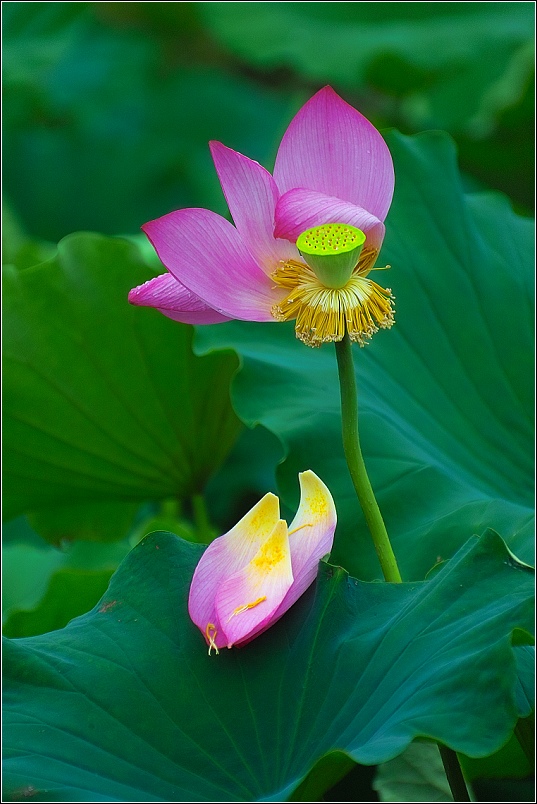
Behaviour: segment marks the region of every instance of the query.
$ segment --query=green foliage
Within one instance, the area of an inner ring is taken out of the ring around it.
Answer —
[[[11,3],[4,10],[4,147],[9,156],[4,165],[5,189],[31,234],[55,240],[78,229],[98,230],[106,234],[135,233],[145,221],[182,206],[208,206],[224,213],[225,207],[207,145],[209,139],[221,139],[229,145],[263,160],[274,148],[277,127],[287,112],[286,101],[244,79],[232,78],[208,64],[176,67],[175,58],[185,47],[160,48],[157,40],[135,29],[112,30],[94,16],[101,4],[69,3]]]
[[[387,802],[405,801],[424,802],[453,802],[453,797],[445,773],[437,744],[423,742],[414,742],[399,756],[379,766],[378,773],[373,786],[378,793],[380,801]]]
[[[340,445],[339,394],[332,347],[312,351],[296,341],[291,326],[233,323],[198,330],[202,359],[191,354],[192,329],[126,303],[127,290],[164,269],[138,227],[146,221],[181,206],[201,206],[228,214],[206,143],[215,138],[270,167],[282,132],[298,107],[326,82],[379,126],[394,125],[409,133],[425,127],[446,127],[457,141],[465,188],[498,187],[524,208],[533,205],[533,4],[523,3],[15,3],[3,4],[4,184],[2,255],[6,270],[4,298],[4,515],[26,514],[8,523],[4,536],[4,633],[25,639],[7,643],[7,797],[40,800],[201,800],[232,799],[351,800],[371,770],[354,762],[381,762],[376,784],[383,800],[419,800],[418,786],[408,791],[410,762],[416,782],[431,781],[427,801],[447,788],[432,746],[413,737],[437,737],[468,753],[460,758],[479,798],[531,799],[524,789],[500,779],[527,774],[532,759],[533,650],[524,645],[529,574],[491,533],[450,559],[470,535],[492,525],[524,561],[531,562],[532,484],[532,228],[499,195],[463,195],[450,140],[435,134],[410,139],[389,134],[398,179],[382,259],[396,297],[397,325],[356,355],[363,448],[403,573],[412,582],[399,588],[353,581],[335,567],[323,566],[317,586],[276,627],[245,648],[208,659],[202,638],[186,617],[185,594],[200,547],[161,534],[144,539],[114,576],[102,604],[87,615],[128,550],[154,529],[170,531],[188,542],[208,541],[231,526],[268,490],[279,491],[288,520],[297,505],[297,471],[312,467],[336,496],[339,521],[333,560],[366,581],[381,576],[348,476]],[[55,242],[76,229],[126,235],[130,242],[82,233]],[[243,430],[229,404],[229,383],[238,367],[232,398],[242,420],[256,428]],[[348,787],[329,788],[352,766]]]
[[[54,633],[5,643],[5,797],[15,798],[23,786],[32,790],[33,800],[245,800],[280,800],[294,790],[317,759],[337,747],[366,765],[385,761],[400,753],[413,738],[423,734],[477,757],[497,750],[507,738],[518,714],[513,690],[516,668],[510,641],[511,630],[531,626],[533,573],[523,565],[513,564],[500,538],[490,531],[479,539],[472,538],[431,581],[408,584],[370,584],[354,580],[338,567],[323,565],[316,585],[272,629],[244,648],[209,657],[202,636],[186,615],[187,588],[202,549],[163,532],[147,537],[131,552],[113,578],[109,590],[93,611]]]
[[[412,128],[442,127],[483,137],[494,128],[499,114],[520,101],[531,79],[533,68],[533,8],[526,2],[474,3],[332,3],[286,2],[275,7],[272,3],[217,2],[200,4],[206,25],[219,40],[245,61],[269,68],[283,65],[316,82],[328,82],[351,90],[365,85],[401,100],[396,113]]]
[[[469,533],[479,533],[489,526],[503,533],[514,552],[525,561],[532,561],[533,461],[528,445],[532,442],[533,408],[532,224],[514,214],[502,196],[462,194],[452,143],[442,134],[429,134],[409,139],[393,132],[388,139],[395,165],[397,188],[388,221],[381,262],[393,265],[388,279],[396,298],[396,323],[392,330],[379,332],[366,350],[355,349],[363,452],[404,578],[421,579],[439,558],[449,558]],[[233,385],[233,400],[241,418],[249,424],[260,422],[280,438],[288,455],[278,474],[281,494],[291,508],[296,504],[296,472],[310,467],[329,484],[337,505],[339,521],[333,558],[360,578],[379,578],[380,572],[350,480],[341,445],[339,389],[333,347],[310,350],[294,337],[293,325],[235,322],[197,329],[199,348],[234,347],[244,364]]]
[[[191,327],[176,324],[155,311],[140,311],[127,304],[127,290],[151,277],[135,247],[121,240],[80,233],[60,242],[56,258],[39,266],[19,272],[12,268],[5,273],[4,384],[5,516],[75,502],[136,501],[198,493],[232,446],[240,426],[229,404],[228,385],[237,363],[232,354],[200,359],[191,355]]]
[[[46,547],[37,547],[24,544],[13,544],[3,548],[4,571],[6,580],[3,595],[4,635],[12,637],[31,636],[62,628],[73,618],[91,609],[106,590],[110,577],[129,550],[129,545],[123,542],[107,545],[79,542],[62,550]]]

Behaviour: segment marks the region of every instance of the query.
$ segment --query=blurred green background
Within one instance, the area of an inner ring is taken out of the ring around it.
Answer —
[[[519,214],[533,215],[534,91],[534,4],[530,2],[422,3],[407,2],[153,3],[107,2],[3,2],[4,261],[24,268],[52,255],[58,239],[81,229],[112,235],[137,235],[143,222],[184,206],[206,207],[227,216],[228,212],[208,150],[208,140],[217,139],[271,168],[281,136],[294,113],[319,88],[328,83],[381,129],[394,126],[406,134],[435,128],[447,130],[456,141],[465,189],[496,189],[506,192]],[[5,610],[7,635],[27,635],[61,627],[70,618],[89,609],[104,591],[112,570],[146,530],[168,527],[188,539],[211,527],[188,497],[185,510],[173,505],[158,511],[131,503],[86,513],[86,521],[100,535],[76,534],[73,545],[43,548],[42,537],[59,546],[63,530],[72,534],[80,509],[59,521],[32,512],[30,520],[19,518],[7,526]],[[256,499],[253,491],[275,487],[274,469],[282,454],[278,442],[266,430],[258,429],[240,437],[223,473],[214,477],[210,518],[223,530]],[[371,785],[373,769],[357,767],[326,799],[331,800],[377,800]],[[241,453],[262,455],[257,477],[241,475]],[[108,543],[102,529],[103,515],[116,533],[129,534],[128,540]],[[522,800],[522,782],[501,789],[502,800]],[[481,796],[491,796],[490,779]],[[241,488],[254,496],[243,500]]]
[[[271,167],[280,138],[294,112],[319,88],[328,83],[380,127],[394,126],[407,133],[434,128],[447,129],[458,142],[461,167],[471,188],[487,186],[507,192],[520,211],[529,211],[533,198],[533,2],[400,3],[338,2],[235,3],[13,2],[4,4],[4,192],[13,213],[30,234],[53,242],[76,229],[95,230],[108,234],[135,233],[145,221],[181,206],[203,206],[227,214],[206,143],[215,138]]]

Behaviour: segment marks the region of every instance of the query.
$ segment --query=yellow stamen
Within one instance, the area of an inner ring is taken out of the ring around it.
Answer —
[[[311,523],[306,523],[294,529],[288,533],[289,536],[306,527],[311,527],[314,525]]]
[[[216,626],[212,623],[208,623],[206,627],[205,633],[209,643],[208,655],[211,656],[211,650],[214,648],[216,654],[218,655],[219,653],[218,647],[216,646],[215,639],[217,632]]]
[[[288,297],[272,307],[272,315],[279,321],[296,319],[295,330],[298,338],[308,345],[315,347],[325,342],[340,341],[347,330],[351,339],[363,347],[379,328],[390,328],[394,322],[391,290],[383,288],[366,276],[373,268],[377,253],[376,249],[368,248],[362,251],[361,258],[350,279],[342,288],[328,288],[322,284],[311,269],[304,263],[293,260],[282,262],[272,276],[277,285],[289,289]]]
[[[236,608],[229,617],[227,623],[235,616],[249,609],[253,608],[259,604],[267,599],[265,595],[252,602],[248,603]]]

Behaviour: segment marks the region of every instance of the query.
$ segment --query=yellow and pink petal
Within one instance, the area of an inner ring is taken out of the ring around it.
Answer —
[[[300,473],[301,500],[299,508],[289,531],[285,522],[279,518],[279,500],[272,494],[268,494],[231,530],[211,543],[198,563],[191,584],[188,606],[190,617],[203,634],[211,652],[225,646],[244,645],[276,622],[316,578],[319,560],[331,550],[336,524],[336,513],[334,503],[328,488],[312,471]]]
[[[198,563],[191,582],[188,605],[190,617],[206,637],[208,644],[210,640],[207,630],[208,625],[212,624],[216,633],[212,635],[217,647],[225,646],[227,641],[218,616],[216,606],[216,596],[223,582],[249,563],[273,532],[279,520],[280,515],[278,498],[273,493],[268,493],[229,531],[212,542],[206,549]]]
[[[279,607],[293,583],[290,548],[286,521],[279,520],[268,538],[263,543],[250,561],[242,568],[225,579],[219,587],[216,596],[216,612],[222,629],[226,636],[228,649],[234,644],[243,642],[249,638],[252,633],[268,627],[273,621],[275,612]]]
[[[246,642],[259,635],[282,616],[310,586],[317,576],[319,561],[331,552],[337,520],[337,515],[332,495],[327,487],[314,472],[308,470],[299,474],[301,494],[300,504],[296,515],[289,527],[289,543],[291,554],[291,566],[293,577],[293,582],[279,606],[272,614],[269,622],[251,632]]]

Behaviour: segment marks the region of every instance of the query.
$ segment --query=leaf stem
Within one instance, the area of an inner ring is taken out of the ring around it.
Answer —
[[[439,744],[439,749],[446,776],[455,802],[470,802],[471,798],[464,778],[456,752],[448,747]]]
[[[350,474],[361,506],[374,543],[385,580],[389,582],[401,583],[401,577],[384,522],[367,473],[360,445],[358,426],[358,403],[351,342],[347,332],[343,339],[335,344],[339,375],[341,396],[342,430],[344,451]]]
[[[531,767],[534,768],[535,764],[535,716],[533,712],[529,717],[519,719],[515,728],[514,732],[517,739],[526,756]]]
[[[204,497],[200,492],[192,495],[191,499],[194,522],[198,535],[201,541],[210,541],[212,534],[210,523]]]

